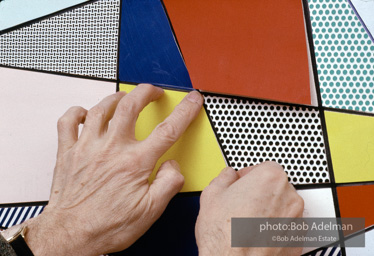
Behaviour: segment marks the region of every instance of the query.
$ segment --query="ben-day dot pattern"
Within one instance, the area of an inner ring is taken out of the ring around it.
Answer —
[[[225,155],[227,156],[228,164],[237,170],[241,168],[258,164],[267,161],[275,161],[282,165],[291,183],[296,184],[330,183],[326,158],[324,141],[321,127],[321,123],[318,110],[314,108],[271,104],[258,102],[254,100],[205,95],[205,105]]]
[[[349,4],[346,0],[309,0],[309,6],[315,52],[323,106],[328,107],[368,112],[374,112],[374,44],[357,17]]]
[[[104,1],[96,1],[78,8],[7,33],[0,36],[0,64],[8,66],[18,67],[88,76],[112,79],[116,79],[117,57],[117,50],[120,0],[108,0]]]

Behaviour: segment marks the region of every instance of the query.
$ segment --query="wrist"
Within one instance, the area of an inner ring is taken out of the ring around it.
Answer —
[[[51,214],[44,213],[33,219],[28,220],[25,224],[27,226],[27,230],[25,236],[25,240],[27,244],[35,256],[53,255],[57,256],[68,255],[86,255],[83,249],[84,247],[81,241],[81,237],[74,237],[68,229],[63,223],[67,223],[60,219],[57,218]]]

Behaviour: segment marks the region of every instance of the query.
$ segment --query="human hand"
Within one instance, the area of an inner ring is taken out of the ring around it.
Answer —
[[[49,204],[41,215],[27,223],[28,229],[26,240],[35,255],[96,255],[123,250],[136,241],[160,216],[173,196],[182,188],[184,180],[175,161],[168,161],[161,165],[154,181],[149,185],[148,179],[158,160],[175,142],[199,113],[203,102],[202,96],[197,92],[192,92],[178,105],[170,116],[154,130],[147,139],[138,142],[135,138],[135,125],[138,115],[145,106],[163,95],[163,89],[144,84],[138,86],[128,94],[120,92],[110,96],[88,111],[80,107],[72,107],[58,121],[58,152]],[[78,139],[78,125],[84,123],[81,134]]]
[[[253,255],[257,256],[262,255],[300,255],[302,248],[231,248],[231,217],[237,217],[286,218],[302,217],[304,206],[303,199],[297,194],[295,189],[288,182],[287,176],[280,165],[274,162],[266,162],[256,166],[244,168],[236,172],[235,170],[229,167],[224,169],[210,184],[202,193],[200,201],[200,210],[195,230],[196,238],[200,256],[215,255],[215,256],[224,255]]]

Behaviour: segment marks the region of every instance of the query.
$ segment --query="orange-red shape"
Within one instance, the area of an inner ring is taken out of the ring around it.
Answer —
[[[214,92],[303,104],[311,104],[310,91],[309,72],[306,37],[302,4],[302,0],[163,0],[187,66],[194,88]]]
[[[374,224],[374,206],[373,201],[374,189],[374,185],[357,185],[355,186],[345,186],[337,188],[337,193],[340,211],[341,217],[344,218],[365,218],[365,227],[367,227]]]

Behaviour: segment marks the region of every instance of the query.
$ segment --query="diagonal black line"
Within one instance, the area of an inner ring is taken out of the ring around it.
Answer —
[[[82,3],[69,7],[66,8],[50,14],[31,20],[12,27],[7,29],[1,30],[0,32],[0,36],[6,33],[23,28],[24,27],[37,23],[45,19],[48,19],[66,12],[68,12],[77,8],[79,8],[85,5],[91,4],[92,3],[97,1],[99,0],[89,0]]]
[[[9,66],[1,64],[0,63],[0,68],[7,68],[26,71],[36,72],[54,75],[70,77],[77,78],[93,80],[99,81],[110,82],[116,82],[116,80],[112,79],[95,77],[82,75],[66,73],[54,71],[39,70],[35,69],[19,67]]]

